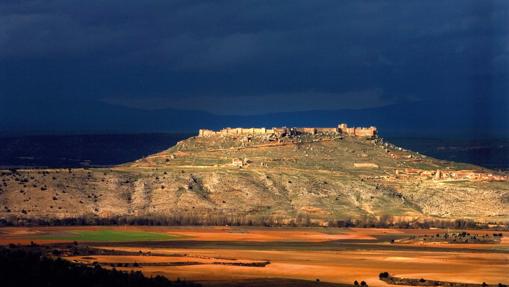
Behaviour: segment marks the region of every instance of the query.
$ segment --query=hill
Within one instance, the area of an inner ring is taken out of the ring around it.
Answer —
[[[0,218],[8,221],[74,218],[163,218],[171,222],[189,224],[222,224],[227,223],[250,224],[276,223],[281,224],[333,224],[350,220],[377,220],[390,218],[394,220],[439,219],[471,219],[477,221],[509,221],[509,184],[507,175],[473,165],[439,160],[391,145],[376,135],[376,128],[371,134],[355,133],[355,129],[328,128],[324,129],[276,129],[260,131],[256,129],[233,129],[216,132],[202,130],[198,136],[181,141],[172,148],[133,162],[109,168],[77,169],[25,169],[0,171]]]

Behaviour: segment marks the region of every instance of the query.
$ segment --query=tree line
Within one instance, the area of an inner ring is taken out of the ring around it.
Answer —
[[[71,286],[78,287],[87,287],[91,286],[98,287],[119,287],[123,286],[156,287],[190,287],[201,286],[198,284],[185,281],[171,281],[164,276],[147,277],[139,271],[124,272],[113,269],[105,269],[98,265],[91,267],[80,264],[74,263],[58,258],[50,258],[43,255],[39,252],[30,251],[22,248],[1,247],[0,250],[0,279],[1,285],[6,287],[23,286],[42,286],[65,287]]]
[[[59,219],[31,218],[22,218],[12,217],[0,219],[0,226],[69,226],[92,225],[135,225],[158,226],[223,226],[227,225],[234,226],[254,226],[277,227],[287,226],[290,227],[316,227],[320,226],[335,227],[384,228],[414,229],[442,228],[463,229],[482,229],[509,230],[509,222],[500,222],[491,224],[485,223],[480,223],[470,219],[444,220],[435,219],[406,221],[396,220],[389,216],[384,216],[377,218],[369,217],[357,219],[331,219],[325,222],[311,219],[308,215],[300,215],[291,220],[287,220],[279,218],[259,216],[242,216],[217,214],[217,215],[210,214],[205,216],[191,215],[187,214],[185,215],[172,215],[164,216],[160,215],[99,217],[94,215]]]

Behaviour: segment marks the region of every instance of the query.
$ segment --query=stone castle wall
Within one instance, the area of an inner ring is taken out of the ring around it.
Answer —
[[[200,129],[199,132],[199,136],[208,137],[206,136],[223,135],[229,135],[233,136],[238,135],[255,135],[274,134],[274,130],[272,129],[260,128],[227,128],[217,131],[210,130],[206,129]]]
[[[339,129],[336,127],[328,128],[329,127],[325,128],[316,128],[316,132],[318,133],[329,134],[336,134],[340,133]]]
[[[217,131],[205,129],[200,129],[198,136],[203,137],[216,136],[214,135],[229,136],[252,135],[269,135],[273,134],[277,136],[282,136],[304,134],[308,134],[312,135],[319,134],[339,134],[356,137],[374,137],[377,133],[377,129],[374,127],[364,128],[366,127],[349,127],[345,124],[341,124],[336,127],[331,127],[319,128],[313,127],[291,128],[282,127],[269,129],[263,128],[227,128]]]
[[[341,133],[346,135],[358,137],[372,137],[376,135],[377,133],[377,128],[372,126],[370,127],[348,127],[347,124],[341,123],[338,127]]]

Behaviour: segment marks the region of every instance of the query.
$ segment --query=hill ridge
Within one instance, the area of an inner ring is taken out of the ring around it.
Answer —
[[[178,218],[202,224],[208,224],[221,218],[228,218],[240,224],[259,223],[268,221],[280,224],[293,224],[304,221],[325,225],[339,221],[390,218],[394,220],[455,219],[471,219],[479,221],[505,221],[509,219],[509,186],[506,174],[468,164],[449,162],[428,157],[387,143],[375,133],[370,136],[352,136],[341,132],[339,127],[327,131],[287,129],[285,133],[271,133],[245,134],[202,133],[179,142],[169,149],[132,162],[110,168],[0,171],[0,219],[11,221],[40,218],[51,219],[86,217],[92,218],[137,217],[154,218],[163,217]]]

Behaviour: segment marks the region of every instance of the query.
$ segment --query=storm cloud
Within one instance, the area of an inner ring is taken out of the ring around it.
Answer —
[[[509,75],[509,3],[505,1],[248,1],[101,1],[97,0],[9,1],[0,2],[0,110],[23,113],[26,106],[44,103],[63,109],[74,108],[75,103],[101,104],[144,110],[170,109],[203,111],[219,115],[260,115],[268,113],[373,108],[405,103],[433,102],[453,107],[459,103],[478,107],[482,111],[475,117],[488,118],[491,110],[507,106]]]

